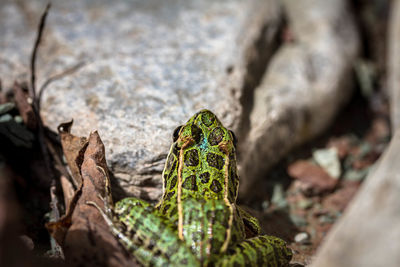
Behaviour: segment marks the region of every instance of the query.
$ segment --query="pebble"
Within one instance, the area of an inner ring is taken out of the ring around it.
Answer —
[[[294,239],[296,243],[304,244],[308,242],[309,242],[309,234],[305,232],[301,232],[295,235]]]

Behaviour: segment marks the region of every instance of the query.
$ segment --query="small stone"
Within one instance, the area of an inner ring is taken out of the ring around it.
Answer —
[[[306,232],[301,232],[295,235],[294,239],[296,243],[305,244],[309,242],[309,238],[310,238],[308,233]]]
[[[311,208],[313,205],[313,201],[309,199],[304,199],[300,201],[299,201],[297,205],[298,205],[299,208],[305,210]]]
[[[275,205],[277,208],[282,209],[283,209],[289,206],[286,200],[285,195],[282,184],[276,184],[275,186],[274,184],[273,192],[271,200],[271,203]]]
[[[341,168],[337,149],[334,147],[330,147],[332,148],[314,150],[313,154],[313,158],[329,175],[333,178],[337,179],[340,177],[341,173]]]
[[[18,115],[14,117],[14,121],[19,124],[22,124],[23,122],[23,118],[20,116]]]

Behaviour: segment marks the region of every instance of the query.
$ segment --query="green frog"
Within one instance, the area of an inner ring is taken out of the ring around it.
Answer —
[[[163,180],[163,194],[159,203],[155,206],[136,198],[130,197],[117,202],[115,207],[112,203],[108,177],[106,181],[106,196],[104,200],[105,210],[100,209],[94,202],[89,203],[98,208],[113,234],[127,251],[133,254],[138,261],[145,266],[287,266],[292,256],[292,252],[283,240],[273,236],[259,235],[260,229],[257,219],[236,205],[239,182],[236,163],[236,138],[233,132],[225,128],[214,114],[208,110],[202,110],[189,119],[187,123],[174,130],[173,139],[162,176]]]

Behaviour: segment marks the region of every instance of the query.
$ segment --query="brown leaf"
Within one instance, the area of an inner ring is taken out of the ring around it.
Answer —
[[[328,195],[322,202],[325,207],[330,210],[339,211],[343,211],[347,206],[356,193],[361,183],[357,182],[347,182],[342,184],[342,187],[337,190],[332,194]]]
[[[64,154],[72,174],[75,186],[77,187],[81,184],[82,180],[80,169],[83,162],[83,154],[85,151],[88,143],[87,138],[83,137],[78,137],[71,134],[70,131],[73,123],[73,119],[69,122],[63,123],[58,126],[58,130],[61,140],[61,142]]]
[[[14,96],[17,107],[22,118],[26,126],[30,129],[36,129],[37,125],[38,122],[32,107],[29,103],[28,100],[28,94],[21,84],[15,82],[13,88]]]
[[[104,196],[104,190],[106,175],[108,178],[108,171],[105,158],[104,146],[97,132],[95,132],[90,135],[87,147],[84,151],[84,155],[83,162],[81,166],[82,181],[80,189],[76,193],[69,210],[65,216],[57,223],[48,224],[48,227],[53,230],[52,234],[63,247],[66,261],[73,265],[96,266],[139,266],[124,250],[118,243],[110,231],[97,209],[87,204],[88,201],[95,202],[99,207],[104,208],[103,203],[98,195]]]
[[[304,185],[307,190],[306,194],[311,195],[320,194],[334,189],[336,185],[337,180],[331,177],[324,169],[317,165],[311,163],[311,162],[303,160],[299,160],[289,165],[288,170],[289,175],[295,179],[298,179]]]

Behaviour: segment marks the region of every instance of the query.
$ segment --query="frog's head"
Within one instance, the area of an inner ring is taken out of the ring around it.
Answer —
[[[173,135],[174,142],[177,142],[178,147],[182,147],[183,144],[189,139],[191,139],[191,145],[197,145],[201,150],[206,150],[211,147],[220,146],[226,146],[230,153],[236,146],[237,140],[233,132],[224,127],[217,117],[210,111],[205,109],[200,111],[190,118],[187,123],[183,125],[176,128]]]
[[[236,138],[233,132],[224,127],[215,115],[210,110],[201,110],[189,119],[187,123],[175,129],[173,137],[175,146],[178,150],[183,152],[185,165],[183,169],[183,177],[186,173],[191,175],[196,174],[199,193],[209,197],[228,196],[231,201],[236,198],[238,185],[235,152]],[[206,183],[200,178],[203,173],[208,173],[210,179]]]

